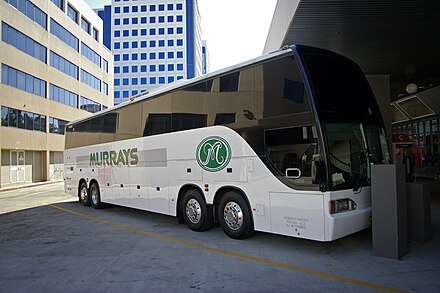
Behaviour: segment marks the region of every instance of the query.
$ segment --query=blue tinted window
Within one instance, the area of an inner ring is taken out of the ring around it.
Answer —
[[[150,77],[150,82],[148,83],[152,84],[156,84],[156,78],[154,77]]]
[[[143,24],[147,23],[147,17],[141,17],[141,24]]]
[[[156,47],[156,41],[152,40],[151,42],[150,40],[150,47]]]
[[[150,72],[155,72],[156,70],[156,65],[150,65]]]
[[[115,100],[116,98],[120,98],[120,92],[118,91],[114,91],[114,96]]]
[[[150,35],[155,35],[156,33],[155,29],[150,29]]]
[[[182,5],[183,4],[180,3],[176,4],[176,10],[182,10]]]
[[[153,59],[151,60],[156,59],[156,54],[154,53],[150,53],[150,59]]]
[[[69,4],[67,4],[67,14],[76,24],[78,21],[78,12]]]
[[[174,77],[168,77],[168,83],[170,83],[174,81]]]
[[[141,35],[143,36],[147,35],[147,29],[141,29]]]
[[[47,49],[39,43],[30,38],[2,21],[2,41],[11,45],[25,53],[45,63],[46,63],[46,53]]]
[[[159,23],[164,23],[165,21],[165,17],[163,16],[159,16],[158,19],[159,19]]]
[[[128,25],[129,23],[129,18],[123,18],[123,23],[124,25]]]
[[[146,12],[147,10],[147,5],[142,5],[141,8],[141,12]]]
[[[128,13],[129,12],[129,8],[130,7],[127,6],[123,7],[123,11],[124,13]]]
[[[120,67],[119,66],[115,66],[114,69],[114,73],[120,73]]]
[[[183,39],[179,39],[176,41],[177,45],[178,46],[183,46]]]
[[[165,57],[165,53],[163,52],[159,52],[159,59],[164,59]]]
[[[168,64],[168,71],[174,71],[174,64]]]
[[[168,52],[168,58],[174,58],[174,52]]]
[[[49,117],[49,132],[53,134],[57,134],[64,135],[65,131],[66,124],[69,122],[67,121],[51,117]]]
[[[156,18],[154,17],[150,17],[150,23],[155,23],[156,22]]]
[[[146,60],[147,58],[147,53],[141,53],[141,60]]]
[[[141,41],[141,48],[146,48],[147,46],[147,41]]]
[[[165,71],[165,65],[161,64],[160,66],[159,64],[159,70],[160,72]]]
[[[80,109],[93,113],[95,113],[101,110],[101,104],[98,103],[84,97],[81,97],[80,100]]]
[[[7,2],[11,5],[16,8],[22,13],[32,20],[38,24],[46,30],[47,30],[47,14],[45,13],[31,2],[28,0],[19,0],[21,1],[13,0],[4,0]]]
[[[132,54],[132,60],[138,60],[138,55],[139,54],[136,53]]]
[[[76,51],[78,51],[79,47],[79,42],[78,38],[77,38],[63,27],[51,18],[51,23],[50,32],[61,40],[65,43],[70,46]]]
[[[119,54],[115,54],[114,57],[114,61],[120,61],[120,55]]]
[[[114,21],[114,25],[120,25],[120,19],[115,19]]]
[[[178,22],[182,22],[183,20],[183,16],[181,15],[177,15],[176,18],[177,23]]]
[[[57,54],[52,51],[50,51],[50,65],[55,68],[68,75],[78,80],[78,66],[70,62],[64,58]]]
[[[120,37],[120,32],[121,31],[118,30],[114,31],[114,37]]]
[[[132,44],[132,48],[138,48],[138,42],[137,41],[133,41]]]
[[[129,85],[129,79],[128,78],[124,78],[123,81],[123,85]]]
[[[132,18],[132,24],[138,24],[138,18]]]
[[[125,37],[129,36],[129,30],[123,30],[123,36]]]
[[[177,58],[183,58],[183,52],[182,51],[178,51],[177,54]]]
[[[159,77],[159,84],[164,84],[165,82],[165,77]]]
[[[183,76],[177,76],[177,80],[179,80],[183,79]]]
[[[150,11],[156,11],[156,9],[155,5],[150,5]]]
[[[138,66],[132,66],[132,71],[133,73],[137,73],[138,71]]]
[[[99,91],[101,91],[101,83],[100,79],[99,79],[88,72],[82,69],[81,70],[81,82],[82,82]]]
[[[139,30],[136,29],[132,30],[132,36],[138,36],[138,31]]]
[[[136,95],[137,93],[138,95],[138,91],[137,90],[133,90],[132,92],[132,96]]]
[[[132,78],[132,83],[130,84],[135,85],[139,84],[138,83],[138,79],[136,78]]]
[[[93,50],[82,42],[81,43],[81,54],[87,58],[98,66],[101,67],[101,59],[100,55]]]
[[[123,91],[123,98],[128,98],[129,96],[129,91]]]
[[[123,66],[123,73],[128,73],[129,71],[129,66]]]
[[[147,78],[141,78],[141,84],[143,85],[147,84]]]
[[[159,6],[158,4],[158,10],[160,11],[164,11],[165,9],[165,5],[164,4],[160,4]]]
[[[115,42],[114,45],[114,49],[120,49],[120,42]]]
[[[158,31],[159,31],[159,35],[164,35],[165,33],[165,29],[163,28],[159,28]]]
[[[168,34],[173,34],[174,33],[174,29],[172,28],[168,28],[167,30]]]
[[[90,33],[90,24],[86,19],[82,18],[81,19],[81,27],[85,32]]]
[[[123,42],[123,47],[124,49],[129,48],[129,42]]]
[[[146,72],[147,70],[147,66],[145,65],[141,65],[141,72]]]
[[[120,79],[114,79],[114,84],[115,86],[119,86],[120,84]]]
[[[28,74],[8,66],[2,63],[2,83],[6,85],[11,86],[30,93],[44,97],[46,97],[46,82],[40,79]]]
[[[164,47],[165,45],[165,41],[163,40],[159,40],[159,47]]]
[[[52,100],[71,106],[75,108],[78,108],[78,95],[72,92],[65,89],[52,84],[50,84],[49,89],[49,99]]]
[[[177,64],[177,69],[178,71],[183,70],[183,64]]]
[[[173,40],[169,40],[167,41],[168,45],[169,46],[173,46],[174,45],[174,41]]]
[[[167,10],[173,10],[173,4],[167,4]]]
[[[176,31],[178,35],[179,34],[183,34],[183,28],[181,27],[177,27]]]
[[[115,13],[120,13],[120,7],[115,7]]]
[[[132,12],[138,12],[138,6],[132,6]]]
[[[168,16],[167,19],[168,22],[173,22],[173,16]]]
[[[123,61],[125,61],[129,60],[129,54],[123,54]]]

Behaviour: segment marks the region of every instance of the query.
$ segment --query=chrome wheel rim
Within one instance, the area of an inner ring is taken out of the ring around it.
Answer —
[[[185,209],[186,215],[188,219],[191,223],[196,224],[200,222],[202,216],[202,212],[200,204],[198,201],[192,198],[187,203]]]
[[[85,187],[83,187],[80,192],[80,195],[81,201],[85,202],[87,199],[87,188]]]
[[[225,205],[224,210],[223,217],[225,222],[229,229],[236,231],[237,230],[241,228],[243,224],[243,212],[240,206],[235,202],[229,202]]]
[[[92,188],[91,191],[91,199],[94,205],[95,203],[95,206],[98,202],[98,199],[99,197],[97,188]]]

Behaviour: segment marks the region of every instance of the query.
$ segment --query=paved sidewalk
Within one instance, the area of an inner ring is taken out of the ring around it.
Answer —
[[[32,187],[44,185],[53,184],[57,183],[64,182],[64,180],[55,180],[53,181],[48,181],[36,182],[20,184],[13,184],[0,187],[0,192],[14,190],[19,189]]]

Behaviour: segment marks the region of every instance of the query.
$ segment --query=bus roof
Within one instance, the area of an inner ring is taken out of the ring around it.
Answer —
[[[186,79],[176,81],[167,85],[162,86],[145,92],[140,93],[130,98],[126,101],[120,104],[92,114],[92,115],[82,118],[74,120],[68,123],[67,126],[91,119],[103,115],[116,109],[122,108],[144,100],[156,97],[168,92],[169,92],[194,84],[203,80],[220,76],[231,71],[234,71],[241,68],[246,67],[254,63],[262,62],[269,59],[278,57],[292,52],[292,47],[295,47],[295,45],[284,47],[276,51],[260,56],[256,58],[233,65],[229,67],[205,74],[188,80]]]

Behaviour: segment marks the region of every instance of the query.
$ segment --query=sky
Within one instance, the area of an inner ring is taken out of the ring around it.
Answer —
[[[198,0],[198,6],[201,17],[202,39],[207,40],[209,55],[210,53],[210,71],[215,71],[262,55],[268,31],[271,23],[277,0]],[[111,0],[84,0],[93,8],[100,8],[111,3]]]

